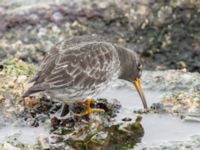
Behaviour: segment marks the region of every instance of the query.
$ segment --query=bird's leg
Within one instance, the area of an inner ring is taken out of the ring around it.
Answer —
[[[105,112],[105,110],[103,109],[95,108],[91,108],[91,100],[92,102],[91,98],[87,98],[84,102],[85,103],[87,107],[86,111],[78,114],[74,114],[77,116],[81,116],[79,117],[83,116],[88,115],[93,112]]]
[[[62,103],[61,105],[61,109],[60,107],[58,111],[56,107],[54,108],[52,108],[51,112],[54,112],[56,109],[55,115],[54,113],[54,117],[58,118],[59,119],[63,119],[67,117],[68,117],[69,111],[69,107],[66,103]]]
[[[67,116],[66,115],[68,112],[69,106],[65,103],[63,104],[62,105],[60,114],[60,118],[61,117]]]

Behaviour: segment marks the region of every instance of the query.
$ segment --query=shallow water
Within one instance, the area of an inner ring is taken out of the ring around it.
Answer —
[[[142,139],[142,143],[138,144],[137,148],[145,146],[150,146],[156,144],[163,144],[169,142],[180,141],[184,141],[189,140],[190,137],[194,135],[200,135],[199,124],[200,123],[194,122],[186,122],[178,118],[165,114],[155,114],[149,113],[143,115],[142,124],[143,127],[145,132],[144,136]],[[143,107],[142,103],[138,94],[135,90],[134,87],[128,86],[129,87],[120,88],[120,90],[116,88],[108,89],[103,93],[102,92],[102,97],[106,97],[109,99],[115,98],[119,100],[122,105],[122,109],[117,117],[117,122],[121,122],[121,119],[125,117],[129,117],[134,119],[137,115],[132,112],[135,110],[137,110]],[[151,106],[153,102],[154,103],[159,102],[161,99],[167,92],[154,91],[144,90],[148,105]]]
[[[6,142],[9,138],[10,136],[12,139],[14,138],[18,139],[16,140],[24,144],[28,144],[32,145],[36,144],[37,138],[40,136],[48,136],[48,132],[47,127],[45,130],[45,127],[36,127],[38,128],[32,127],[15,127],[11,125],[10,126],[2,127],[0,130],[0,143],[2,143]]]
[[[199,127],[199,123],[191,122],[185,122],[179,119],[169,115],[151,114],[147,114],[149,115],[144,115],[142,122],[145,132],[145,134],[142,140],[142,144],[146,146],[149,146],[155,144],[160,144],[168,142],[177,141],[184,141],[188,140],[191,136],[196,135],[200,135]]]
[[[141,143],[137,144],[136,148],[140,149],[141,147],[148,146],[146,147],[156,144],[163,144],[169,142],[180,141],[184,141],[188,140],[191,136],[196,135],[200,135],[199,123],[191,122],[186,122],[178,118],[165,114],[157,114],[149,113],[147,114],[143,114],[142,125],[144,129],[145,133]],[[104,97],[108,99],[115,99],[119,100],[122,105],[120,112],[116,118],[116,123],[122,122],[122,118],[129,117],[135,120],[137,114],[133,113],[134,110],[142,109],[143,107],[142,103],[139,96],[134,87],[130,86],[121,86],[119,87],[115,86],[108,89],[103,92],[99,97]],[[40,126],[41,127],[15,127],[10,125],[5,127],[0,128],[0,143],[3,143],[10,136],[16,136],[17,140],[25,144],[35,144],[36,140],[38,136],[43,135],[48,136],[49,128]],[[154,103],[159,102],[161,99],[167,92],[144,90],[148,105],[150,106]]]

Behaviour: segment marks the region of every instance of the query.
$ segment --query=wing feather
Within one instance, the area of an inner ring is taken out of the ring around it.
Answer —
[[[31,94],[39,91],[43,91],[49,89],[61,88],[65,87],[76,88],[77,90],[81,89],[94,88],[98,85],[108,80],[110,80],[114,73],[117,69],[114,64],[116,60],[116,51],[114,48],[114,46],[109,43],[105,42],[96,42],[99,41],[89,38],[84,40],[84,38],[78,38],[76,39],[71,39],[64,42],[59,43],[52,48],[49,53],[45,56],[38,72],[32,80],[34,83],[32,87],[27,90],[26,95],[30,95]]]
[[[51,88],[61,88],[64,86],[70,86],[74,88],[90,88],[102,83],[111,78],[113,74],[112,70],[113,66],[114,59],[114,51],[112,45],[105,43],[93,43],[89,44],[83,45],[80,47],[76,47],[72,49],[69,53],[65,53],[65,55],[60,56],[60,58],[54,69],[52,71],[51,75],[50,75],[46,77],[46,81],[50,84]],[[57,80],[54,81],[56,75],[58,76],[59,74],[63,74],[63,80]],[[55,70],[59,70],[63,73],[54,74]],[[63,65],[63,60],[65,60],[65,65]],[[62,67],[59,66],[64,66]]]

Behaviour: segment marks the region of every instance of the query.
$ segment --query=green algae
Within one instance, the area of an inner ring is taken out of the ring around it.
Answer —
[[[35,66],[32,64],[28,64],[18,59],[11,59],[4,63],[2,72],[4,72],[6,76],[16,75],[16,77],[18,77],[22,75],[29,77],[30,76],[34,74],[35,72]]]

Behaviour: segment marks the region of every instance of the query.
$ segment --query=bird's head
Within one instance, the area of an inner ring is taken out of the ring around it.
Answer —
[[[128,81],[133,83],[136,88],[138,93],[139,93],[141,99],[144,107],[146,110],[148,107],[146,101],[141,85],[140,80],[142,72],[142,64],[141,60],[137,54],[133,51],[130,51],[126,49],[120,52],[121,53],[119,57],[122,57],[120,58],[121,62],[123,59],[123,63],[121,63],[121,71],[120,78]],[[125,58],[122,58],[123,57]]]
[[[137,91],[139,94],[141,98],[143,105],[145,109],[149,109],[148,108],[147,104],[146,99],[143,92],[140,81],[140,79],[142,72],[142,65],[140,59],[137,63],[136,61],[135,70],[136,70],[134,74],[133,72],[133,83],[137,90]]]

